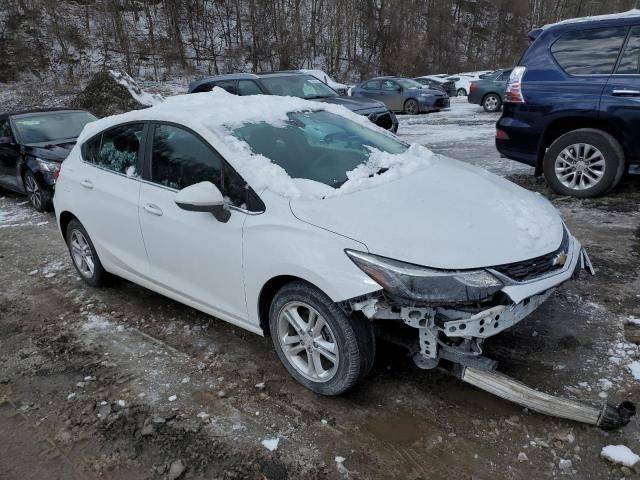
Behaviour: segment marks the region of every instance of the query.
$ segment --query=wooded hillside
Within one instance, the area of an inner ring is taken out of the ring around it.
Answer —
[[[68,83],[83,78],[104,67],[123,69],[138,79],[161,80],[178,75],[193,76],[234,71],[257,71],[299,68],[322,68],[339,80],[355,81],[373,74],[393,73],[411,75],[495,68],[514,64],[528,43],[526,33],[535,26],[571,17],[623,11],[636,6],[635,0],[232,0],[0,0],[0,81],[10,81],[27,76]]]

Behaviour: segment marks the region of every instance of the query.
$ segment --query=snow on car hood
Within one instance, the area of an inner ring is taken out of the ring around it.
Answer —
[[[290,200],[291,210],[298,219],[354,239],[365,244],[371,253],[419,265],[447,269],[462,269],[486,267],[528,259],[551,252],[561,244],[563,224],[555,208],[542,196],[528,191],[504,179],[479,168],[448,158],[434,155],[430,160],[430,166],[414,173],[377,186],[321,200]]]

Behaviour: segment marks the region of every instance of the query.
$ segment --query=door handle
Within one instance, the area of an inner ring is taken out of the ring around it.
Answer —
[[[612,95],[617,96],[640,96],[640,90],[635,90],[621,89],[619,90],[615,89],[612,91]]]
[[[84,179],[81,183],[82,186],[88,189],[93,189],[94,187],[94,183],[89,180]]]
[[[163,211],[156,205],[152,204],[145,204],[143,208],[149,213],[157,216],[161,216],[163,215]]]

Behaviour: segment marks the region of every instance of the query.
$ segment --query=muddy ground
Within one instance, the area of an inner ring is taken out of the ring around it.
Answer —
[[[598,456],[605,445],[622,444],[640,452],[638,419],[620,431],[607,432],[588,426],[538,415],[474,389],[443,373],[418,370],[404,352],[380,340],[374,369],[363,384],[339,398],[323,398],[303,389],[288,376],[275,355],[270,339],[256,336],[120,279],[99,290],[84,286],[73,269],[52,215],[34,213],[21,196],[0,192],[0,479],[164,479],[168,478],[221,479],[451,479],[638,478],[635,472],[613,466]],[[457,102],[448,114],[401,118],[400,132],[443,153],[483,165],[551,198],[572,231],[587,247],[598,274],[565,285],[532,316],[486,343],[486,354],[499,360],[501,370],[537,388],[576,399],[615,402],[640,398],[639,384],[626,367],[640,356],[637,346],[624,342],[623,323],[640,315],[640,178],[627,179],[608,197],[596,200],[578,200],[554,196],[523,167],[499,159],[482,134],[448,142],[443,129],[489,129],[495,118]],[[279,438],[276,450],[270,451],[261,442]]]

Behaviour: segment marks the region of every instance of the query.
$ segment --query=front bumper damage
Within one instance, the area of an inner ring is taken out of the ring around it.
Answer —
[[[456,306],[420,305],[410,301],[390,297],[384,293],[365,298],[354,299],[348,306],[353,311],[359,311],[371,320],[395,320],[419,331],[416,339],[402,342],[410,351],[417,366],[423,369],[432,369],[440,366],[455,374],[465,382],[541,413],[588,423],[606,428],[615,428],[626,424],[635,412],[635,407],[628,402],[616,406],[605,404],[597,408],[578,402],[551,396],[532,389],[496,371],[497,362],[482,355],[482,342],[520,322],[547,300],[561,284],[577,277],[583,269],[594,276],[594,270],[586,252],[575,238],[571,238],[565,263],[563,267],[529,281],[522,282],[514,281],[488,268],[488,272],[500,277],[505,286],[501,289],[501,303],[472,309],[467,305]]]

